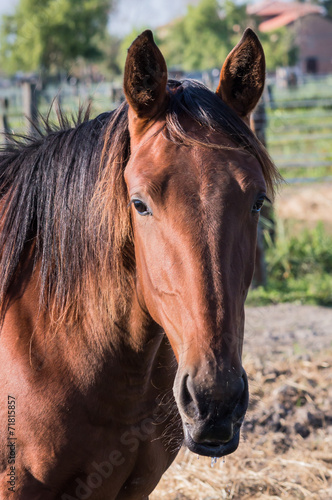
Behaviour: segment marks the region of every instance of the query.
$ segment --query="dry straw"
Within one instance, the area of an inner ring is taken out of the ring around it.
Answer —
[[[181,451],[176,461],[163,477],[158,487],[151,496],[150,500],[218,500],[222,499],[245,500],[265,499],[292,500],[297,499],[330,500],[332,495],[332,353],[324,351],[311,358],[293,355],[292,359],[274,355],[272,360],[246,359],[245,363],[251,382],[251,402],[243,437],[238,450],[232,455],[219,460],[215,466],[211,469],[211,459],[196,456],[186,450]]]

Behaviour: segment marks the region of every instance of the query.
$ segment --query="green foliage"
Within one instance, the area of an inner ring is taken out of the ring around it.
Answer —
[[[182,18],[174,21],[164,34],[161,41],[161,47],[169,66],[180,67],[186,71],[219,68],[240,37],[245,28],[249,26],[258,31],[259,20],[254,17],[249,17],[246,12],[247,4],[235,2],[231,0],[201,0],[197,6],[189,6],[186,15]],[[295,64],[298,56],[298,50],[295,44],[293,31],[286,28],[282,28],[270,33],[259,33],[262,44],[266,53],[267,69],[272,70],[279,66],[291,66]]]
[[[9,73],[13,73],[20,70],[25,71],[48,70],[62,68],[66,69],[76,58],[81,57],[87,60],[94,60],[101,56],[100,41],[105,37],[109,10],[112,2],[108,0],[20,0],[14,14],[3,16],[0,33],[1,48],[0,53],[1,68]]]
[[[299,235],[294,235],[291,228],[287,231],[283,224],[279,223],[277,239],[275,245],[269,242],[266,254],[268,273],[268,284],[266,288],[258,288],[251,291],[248,298],[248,304],[264,304],[282,302],[295,302],[327,305],[332,306],[332,237],[325,232],[322,224],[318,224],[314,230],[303,230]]]
[[[311,3],[317,4],[325,8],[326,10],[327,15],[331,18],[332,18],[332,0],[310,0],[313,2]]]
[[[326,9],[329,17],[332,18],[332,0],[323,0],[322,3],[322,4]]]
[[[113,36],[108,33],[102,43],[104,56],[102,61],[99,65],[102,74],[106,74],[111,77],[112,81],[116,76],[122,75],[123,69],[123,65],[120,64],[119,57],[119,53],[121,48],[122,40],[119,38]]]
[[[258,33],[265,52],[267,70],[273,70],[277,67],[288,66],[293,66],[296,64],[298,57],[298,48],[295,42],[295,34],[293,30],[289,29],[289,27],[283,27],[268,33]]]
[[[197,6],[189,6],[186,16],[173,23],[162,40],[161,47],[169,66],[180,66],[185,70],[203,70],[215,67],[220,67],[227,55],[239,39],[239,34],[249,25],[245,5],[236,4],[230,0],[202,0]]]

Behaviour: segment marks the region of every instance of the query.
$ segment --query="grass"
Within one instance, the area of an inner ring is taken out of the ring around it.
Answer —
[[[285,223],[278,221],[276,240],[274,245],[266,231],[266,237],[267,246],[266,255],[268,283],[265,288],[259,287],[250,291],[247,301],[248,305],[263,305],[282,302],[294,302],[304,304],[314,304],[328,306],[332,306],[332,237],[324,231],[324,227],[320,222],[314,230],[306,229],[295,235],[291,225],[287,227]]]

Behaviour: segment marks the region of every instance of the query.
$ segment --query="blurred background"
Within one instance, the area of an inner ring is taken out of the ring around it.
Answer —
[[[183,451],[176,462],[164,477],[152,499],[186,500],[233,499],[332,499],[332,493],[332,301],[332,0],[291,1],[273,0],[243,2],[236,0],[61,0],[0,0],[0,130],[24,134],[38,118],[38,112],[45,116],[52,105],[51,120],[56,119],[56,110],[60,105],[66,114],[76,114],[80,104],[92,106],[92,116],[114,109],[123,100],[122,75],[127,49],[138,34],[146,28],[153,29],[155,38],[166,59],[170,78],[196,78],[212,89],[216,88],[222,63],[248,25],[257,32],[265,50],[267,63],[267,82],[263,97],[255,113],[252,124],[258,137],[264,142],[285,180],[276,197],[275,203],[261,215],[256,274],[248,299],[244,364],[249,373],[251,400],[241,445],[238,452],[211,468],[208,461]]]

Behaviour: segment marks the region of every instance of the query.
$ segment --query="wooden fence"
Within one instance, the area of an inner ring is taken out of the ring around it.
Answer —
[[[93,114],[96,115],[104,111],[113,109],[120,103],[123,98],[122,85],[111,83],[89,84],[74,84],[76,85],[65,84],[58,87],[53,85],[41,90],[38,87],[35,82],[26,80],[14,86],[3,88],[0,87],[0,131],[20,134],[31,133],[35,130],[33,124],[38,124],[39,119],[39,115],[46,116],[51,108],[55,114],[57,108],[60,107],[67,114],[75,115],[80,106],[85,106],[92,101],[93,107]]]
[[[297,89],[287,90],[273,89],[274,99],[266,104],[267,125],[266,130],[266,140],[268,149],[275,162],[289,182],[304,182],[318,180],[332,176],[332,76],[315,81],[311,79],[305,82]],[[19,85],[5,89],[0,89],[0,127],[2,131],[20,133],[28,132],[33,133],[33,124],[38,122],[38,110],[42,115],[46,115],[51,106],[53,101],[63,109],[65,113],[75,114],[80,104],[92,102],[93,115],[115,108],[123,98],[121,84],[117,84],[105,82],[93,85],[84,84],[72,85],[66,83],[59,88],[54,86],[39,92],[34,82],[24,81]]]

